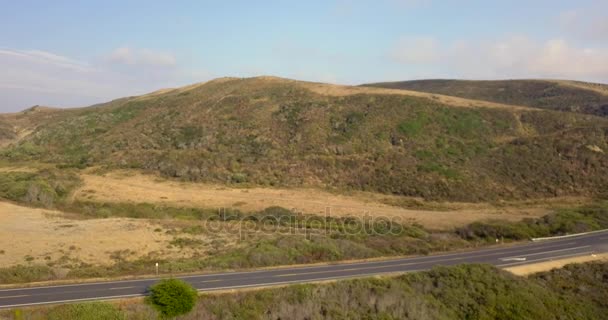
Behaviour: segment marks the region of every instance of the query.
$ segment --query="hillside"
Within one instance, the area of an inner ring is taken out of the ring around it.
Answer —
[[[183,88],[159,91],[145,96],[125,98],[86,108],[63,110],[44,110],[0,116],[0,123],[13,125],[4,129],[12,144],[2,149],[0,158],[9,162],[35,161],[54,164],[61,168],[99,166],[148,170],[184,180],[268,186],[308,186],[347,190],[359,190],[443,200],[474,201],[562,196],[602,196],[608,188],[608,119],[585,114],[566,113],[409,91],[329,85],[266,77],[243,79],[225,78]],[[526,105],[526,99],[509,103]]]
[[[537,108],[584,113],[608,117],[608,85],[588,83],[575,81],[553,80],[510,80],[488,81],[444,80],[420,80],[366,84],[365,86],[395,89],[401,89],[433,93],[466,98],[483,100],[508,104],[514,104]]]

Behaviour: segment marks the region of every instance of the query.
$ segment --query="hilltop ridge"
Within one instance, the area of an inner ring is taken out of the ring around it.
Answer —
[[[590,83],[578,81],[541,79],[503,80],[464,80],[442,79],[431,79],[427,80],[418,80],[364,84],[365,87],[371,87],[397,89],[440,94],[451,96],[488,101],[500,103],[513,104],[536,108],[583,113],[608,117],[608,85],[596,83]]]

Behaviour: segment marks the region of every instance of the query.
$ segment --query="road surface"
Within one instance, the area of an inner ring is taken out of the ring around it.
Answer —
[[[452,265],[466,263],[486,263],[501,267],[507,267],[578,256],[608,252],[608,230],[579,236],[529,243],[517,246],[488,248],[473,251],[366,262],[359,262],[325,265],[288,267],[264,270],[195,275],[178,277],[188,282],[201,291],[211,291],[310,282],[346,278],[363,277],[391,273],[402,273],[426,270],[438,265]],[[145,295],[148,288],[159,280],[157,279],[140,279],[53,286],[7,289],[0,290],[0,308],[6,308],[44,304],[132,297]]]

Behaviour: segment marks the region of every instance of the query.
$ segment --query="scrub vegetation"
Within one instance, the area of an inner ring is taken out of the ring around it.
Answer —
[[[603,196],[608,188],[608,182],[603,177],[608,176],[608,119],[577,113],[566,113],[547,110],[487,106],[471,102],[471,106],[454,105],[427,97],[363,89],[351,94],[332,95],[329,84],[325,95],[310,89],[310,84],[274,78],[251,78],[247,79],[220,79],[197,86],[146,96],[122,99],[83,109],[45,111],[51,115],[41,118],[39,112],[11,115],[18,127],[30,128],[33,132],[2,149],[1,158],[9,162],[27,161],[48,163],[64,169],[100,166],[110,169],[133,168],[157,172],[176,179],[250,186],[301,186],[331,188],[337,190],[361,190],[438,200],[463,201],[487,201],[564,196]]]

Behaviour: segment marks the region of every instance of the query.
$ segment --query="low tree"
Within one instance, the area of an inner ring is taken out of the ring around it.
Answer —
[[[150,288],[150,295],[146,300],[147,303],[151,305],[164,317],[170,318],[185,314],[192,310],[196,303],[198,295],[197,291],[189,284],[179,279],[167,279],[161,281]]]

